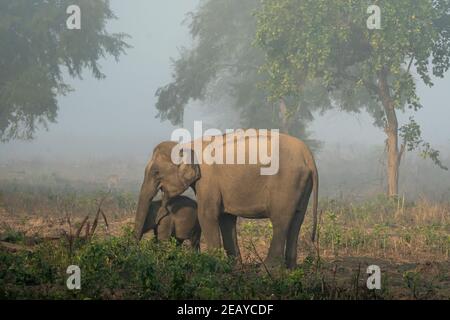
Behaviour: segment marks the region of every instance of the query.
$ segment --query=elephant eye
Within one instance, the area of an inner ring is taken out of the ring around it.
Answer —
[[[158,177],[160,173],[159,170],[155,170],[157,169],[151,171],[151,175],[154,177]]]

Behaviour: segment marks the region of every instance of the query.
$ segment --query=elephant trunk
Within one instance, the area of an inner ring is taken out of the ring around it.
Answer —
[[[148,214],[150,213],[150,207],[153,199],[156,195],[158,191],[159,185],[158,183],[144,181],[143,185],[142,185],[139,197],[137,208],[136,216],[135,220],[134,233],[137,240],[140,240],[148,227],[146,224]]]

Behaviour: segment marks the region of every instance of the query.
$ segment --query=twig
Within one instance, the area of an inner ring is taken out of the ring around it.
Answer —
[[[109,230],[109,226],[108,221],[104,212],[101,208],[100,211],[100,212],[104,220],[106,228],[106,232],[107,231]]]
[[[320,251],[320,232],[321,228],[320,228],[322,224],[322,219],[323,211],[322,209],[319,213],[319,222],[317,228],[317,233],[316,242],[313,242],[312,244],[316,251],[316,273],[319,269],[321,260]]]
[[[274,281],[273,277],[266,265],[264,261],[260,256],[257,251],[252,239],[250,239],[250,244],[251,244],[255,254],[260,262],[263,266],[268,275],[272,282],[273,281]]]
[[[87,221],[89,217],[89,215],[86,215],[86,216],[83,220],[75,235],[76,238],[79,238],[81,234],[83,228]]]
[[[361,263],[358,263],[358,269],[355,280],[355,299],[358,299],[359,293],[359,281],[361,270]]]

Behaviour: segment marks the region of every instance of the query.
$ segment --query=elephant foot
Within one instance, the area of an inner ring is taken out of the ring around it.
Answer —
[[[241,256],[237,256],[239,257],[233,257],[233,261],[235,268],[243,269],[244,267],[244,262],[242,260]]]
[[[260,270],[270,274],[271,275],[276,274],[280,272],[286,268],[286,267],[283,260],[281,259],[267,259],[265,262],[260,265]]]
[[[297,267],[297,263],[295,262],[288,262],[287,267],[287,269],[292,270],[296,268]]]
[[[250,266],[244,264],[241,260],[235,259],[233,259],[232,262],[232,270],[238,272],[243,272],[247,271],[247,270]]]

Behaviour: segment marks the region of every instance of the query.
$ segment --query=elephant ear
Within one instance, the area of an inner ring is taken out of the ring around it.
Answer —
[[[195,152],[191,149],[185,149],[180,151],[181,152],[181,156],[184,160],[179,166],[178,170],[178,174],[179,178],[182,182],[185,185],[186,189],[193,183],[198,180],[201,176],[200,172],[200,168],[195,158]],[[189,155],[185,154],[187,157],[182,156],[184,155],[182,154],[187,152],[191,153]]]

